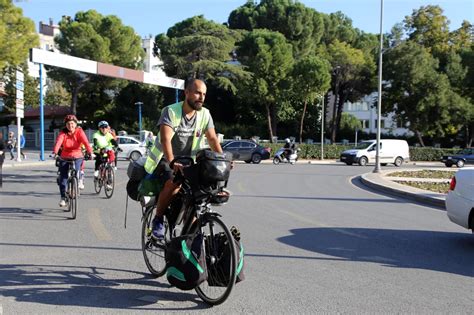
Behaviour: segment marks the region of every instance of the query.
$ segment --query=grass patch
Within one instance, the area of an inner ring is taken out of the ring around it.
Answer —
[[[443,194],[447,194],[450,184],[448,183],[423,182],[409,181],[396,181],[397,183],[417,188],[434,192]]]
[[[457,171],[451,171],[429,170],[421,170],[419,171],[406,171],[394,172],[386,175],[386,176],[391,177],[399,177],[420,178],[425,178],[446,179],[451,179]]]

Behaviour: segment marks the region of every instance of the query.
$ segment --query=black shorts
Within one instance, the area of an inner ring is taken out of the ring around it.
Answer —
[[[164,184],[166,181],[174,178],[173,170],[170,167],[168,162],[163,158],[159,161],[159,162],[157,166],[154,171],[154,175],[160,180],[160,182]]]

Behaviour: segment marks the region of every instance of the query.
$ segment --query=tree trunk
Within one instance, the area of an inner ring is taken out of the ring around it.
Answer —
[[[303,128],[305,115],[307,108],[307,100],[305,100],[304,103],[303,111],[302,113],[300,125],[299,138],[299,143],[301,144],[303,142],[302,139]]]
[[[424,147],[425,147],[424,142],[422,138],[422,137],[421,133],[417,130],[416,129],[415,133],[421,146]]]
[[[339,97],[339,87],[337,87],[334,92],[333,112],[331,126],[331,142],[333,145],[336,141],[336,134],[337,114],[337,105]]]
[[[344,92],[342,96],[341,94],[338,98],[337,111],[337,117],[336,122],[335,135],[337,135],[337,134],[340,129],[342,114],[343,110],[343,106],[346,100],[346,96],[347,97],[345,93]]]
[[[268,131],[269,129],[270,142],[273,143],[273,135],[272,124],[272,120],[270,110],[269,103],[265,104],[265,107],[267,115]]]
[[[74,87],[71,94],[72,96],[71,108],[72,114],[76,115],[77,113],[77,100],[79,91],[79,87]]]

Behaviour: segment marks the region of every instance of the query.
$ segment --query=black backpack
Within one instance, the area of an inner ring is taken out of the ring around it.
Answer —
[[[166,275],[169,283],[174,286],[182,290],[192,290],[207,279],[207,269],[205,259],[205,254],[203,244],[203,236],[199,231],[193,234],[189,234],[173,238],[169,244],[168,244],[165,257],[167,265]]]
[[[224,278],[222,276],[227,276],[226,270],[229,270],[230,266],[230,257],[229,248],[227,245],[227,238],[223,232],[213,236],[217,243],[213,245],[217,248],[218,256],[216,263],[208,269],[208,282],[209,286],[227,286],[230,279],[228,277]],[[244,249],[240,239],[240,232],[233,226],[231,230],[233,237],[235,248],[237,252],[236,283],[246,280],[244,272],[245,267],[244,254]]]

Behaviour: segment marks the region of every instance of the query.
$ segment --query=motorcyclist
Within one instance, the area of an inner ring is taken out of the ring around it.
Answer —
[[[292,141],[288,138],[285,139],[285,144],[283,148],[284,148],[284,154],[285,158],[289,161],[290,155],[291,155],[293,151],[291,142]]]

